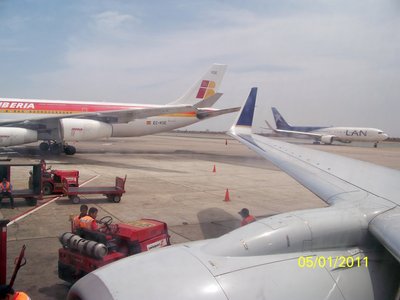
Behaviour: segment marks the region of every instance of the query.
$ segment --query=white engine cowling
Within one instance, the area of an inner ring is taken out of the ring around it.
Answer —
[[[321,142],[325,144],[332,144],[334,136],[332,135],[326,135],[321,137]]]
[[[38,140],[38,136],[36,131],[23,128],[11,127],[0,127],[0,146],[4,147],[9,146],[19,145],[28,143],[35,142]]]
[[[83,119],[66,118],[60,120],[61,126],[61,131],[63,140],[68,142],[77,141],[84,141],[110,137],[112,134],[112,126],[109,124],[95,120]]]

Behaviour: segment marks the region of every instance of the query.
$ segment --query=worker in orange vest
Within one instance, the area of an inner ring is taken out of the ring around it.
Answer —
[[[31,300],[31,299],[26,293],[22,292],[14,292],[14,290],[8,285],[1,285],[0,288],[0,300]]]
[[[256,219],[254,216],[250,215],[249,210],[246,208],[242,208],[242,210],[238,212],[241,217],[242,217],[241,226],[243,226],[253,222],[257,220]]]
[[[80,229],[92,230],[97,231],[98,229],[97,221],[96,221],[98,210],[97,208],[93,207],[91,207],[88,212],[88,215],[85,216],[81,218],[80,219],[79,225]]]
[[[18,291],[12,296],[14,297],[9,299],[16,300],[31,300],[31,299],[27,294],[23,292],[18,292]]]
[[[71,219],[72,225],[72,232],[76,233],[75,232],[80,228],[80,219],[86,216],[87,216],[88,212],[88,206],[84,204],[80,206],[80,214],[76,216]]]
[[[9,197],[12,210],[13,208],[14,210],[14,200],[12,194],[12,186],[10,182],[5,178],[4,177],[0,185],[0,207],[3,197]]]

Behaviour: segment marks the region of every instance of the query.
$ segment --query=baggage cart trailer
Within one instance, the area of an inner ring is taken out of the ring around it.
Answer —
[[[69,185],[67,180],[63,180],[63,194],[69,198],[74,204],[80,203],[80,199],[79,195],[97,194],[101,194],[107,197],[110,202],[119,203],[123,194],[125,193],[125,189],[126,175],[125,178],[116,177],[114,186],[105,186],[85,187],[81,186],[75,187]]]

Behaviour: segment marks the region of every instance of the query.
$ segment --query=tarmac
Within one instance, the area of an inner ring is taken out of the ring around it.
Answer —
[[[258,218],[294,210],[322,207],[327,206],[320,199],[264,159],[224,134],[174,132],[172,133],[133,138],[77,143],[78,152],[73,156],[44,155],[37,150],[37,145],[7,148],[0,156],[11,158],[12,162],[37,163],[42,157],[52,169],[79,170],[81,183],[88,181],[87,186],[109,186],[114,184],[116,176],[127,176],[126,191],[120,203],[109,203],[103,195],[81,196],[81,203],[98,208],[98,219],[109,214],[116,223],[133,221],[142,218],[158,219],[167,223],[172,244],[208,238],[215,238],[238,227],[240,223],[239,209],[246,207]],[[70,230],[69,216],[78,214],[80,206],[71,203],[66,197],[48,197],[38,202],[38,207],[8,227],[8,281],[12,274],[14,260],[25,243],[27,265],[20,269],[14,289],[26,291],[32,299],[65,299],[70,285],[57,277],[58,248],[62,247],[57,237]],[[396,143],[383,143],[373,149],[372,144],[346,145],[312,145],[309,141],[289,140],[308,147],[360,159],[400,170],[400,145]],[[11,209],[6,200],[0,212],[0,217],[11,220],[33,209],[22,199],[15,199],[15,209]],[[22,187],[28,183],[28,170],[21,169],[12,174],[13,185]]]

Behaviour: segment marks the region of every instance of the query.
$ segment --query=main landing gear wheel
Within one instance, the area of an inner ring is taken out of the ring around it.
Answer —
[[[61,143],[53,143],[50,145],[50,149],[51,153],[56,154],[62,153],[61,152],[62,147]]]
[[[74,155],[76,152],[76,148],[74,146],[66,145],[68,146],[64,146],[64,153],[67,155]]]
[[[40,143],[39,148],[41,151],[45,152],[49,151],[54,154],[59,154],[63,148],[62,147],[62,143],[60,143],[48,141],[49,142],[44,142]]]
[[[44,152],[49,150],[50,146],[49,143],[45,142],[42,142],[41,144],[40,142],[39,149]]]

